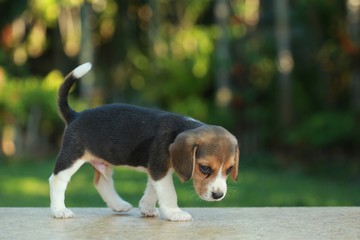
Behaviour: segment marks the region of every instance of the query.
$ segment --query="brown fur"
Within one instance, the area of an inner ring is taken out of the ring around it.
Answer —
[[[170,155],[172,166],[182,181],[187,181],[193,178],[194,186],[198,194],[201,195],[206,191],[208,183],[214,180],[222,165],[222,174],[226,177],[226,170],[232,166],[234,167],[230,174],[231,178],[236,182],[238,175],[238,169],[239,153],[237,141],[234,137],[221,127],[213,126],[205,126],[195,129],[189,130],[181,134],[176,138],[174,143],[170,145]],[[209,177],[200,171],[199,165],[205,165],[211,168],[213,172]]]

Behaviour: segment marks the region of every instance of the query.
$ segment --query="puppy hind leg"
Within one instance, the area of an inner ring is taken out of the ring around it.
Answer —
[[[56,218],[70,218],[75,217],[71,210],[67,209],[65,205],[65,191],[70,180],[72,175],[86,162],[82,160],[78,160],[73,163],[71,167],[68,168],[51,175],[49,179],[50,191],[50,199],[51,203],[50,206],[52,215]]]
[[[154,188],[152,182],[149,175],[147,185],[144,195],[140,201],[139,206],[141,212],[144,216],[151,217],[155,217],[159,216],[159,213],[157,209],[156,208],[156,203],[158,199]]]
[[[102,167],[99,167],[99,163],[89,162],[94,166],[95,174],[94,181],[94,185],[97,190],[102,198],[109,208],[110,208],[114,211],[119,212],[126,212],[130,210],[131,210],[132,206],[131,204],[123,200],[117,193],[114,187],[114,183],[112,177],[113,170],[111,166],[103,164]]]

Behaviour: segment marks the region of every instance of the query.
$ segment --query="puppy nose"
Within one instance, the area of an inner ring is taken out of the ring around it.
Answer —
[[[223,197],[225,195],[223,193],[219,192],[212,192],[212,198],[215,199],[219,199]]]

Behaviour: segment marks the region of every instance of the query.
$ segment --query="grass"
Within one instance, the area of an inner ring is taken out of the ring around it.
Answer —
[[[219,202],[206,202],[197,197],[191,182],[183,183],[174,174],[174,180],[178,196],[179,207],[221,207],[278,206],[360,206],[360,196],[359,185],[341,181],[331,181],[320,178],[308,176],[299,171],[291,170],[286,171],[249,168],[240,168],[239,182],[235,183],[228,179],[228,193],[225,199]],[[33,164],[28,163],[0,166],[0,207],[49,207],[49,190],[47,178],[51,175],[54,160]],[[66,204],[70,207],[101,207],[105,205],[93,186],[93,171],[90,165],[86,163],[73,177],[66,192]],[[125,199],[136,207],[145,189],[147,178],[146,174],[123,168],[116,168],[114,175],[115,184],[118,192]]]

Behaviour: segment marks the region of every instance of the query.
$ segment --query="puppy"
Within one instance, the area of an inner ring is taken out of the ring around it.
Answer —
[[[127,212],[133,207],[115,192],[112,176],[113,166],[129,166],[144,171],[149,175],[146,190],[139,204],[140,211],[144,216],[155,217],[159,215],[156,205],[158,201],[162,216],[171,221],[188,221],[192,219],[191,215],[179,208],[177,204],[177,198],[172,177],[174,171],[184,183],[192,178],[195,189],[199,197],[207,201],[219,201],[225,197],[227,190],[226,180],[228,175],[236,182],[238,175],[239,150],[236,138],[222,127],[209,125],[185,116],[154,109],[145,108],[124,104],[110,104],[78,112],[69,107],[67,97],[73,84],[91,69],[91,63],[85,63],[77,68],[66,77],[59,90],[58,97],[59,112],[67,125],[63,136],[61,149],[57,157],[53,173],[49,179],[50,187],[51,213],[56,218],[70,218],[75,215],[64,205],[66,187],[72,175],[86,162],[92,164],[95,171],[94,184],[102,198],[111,209],[118,212]]]

